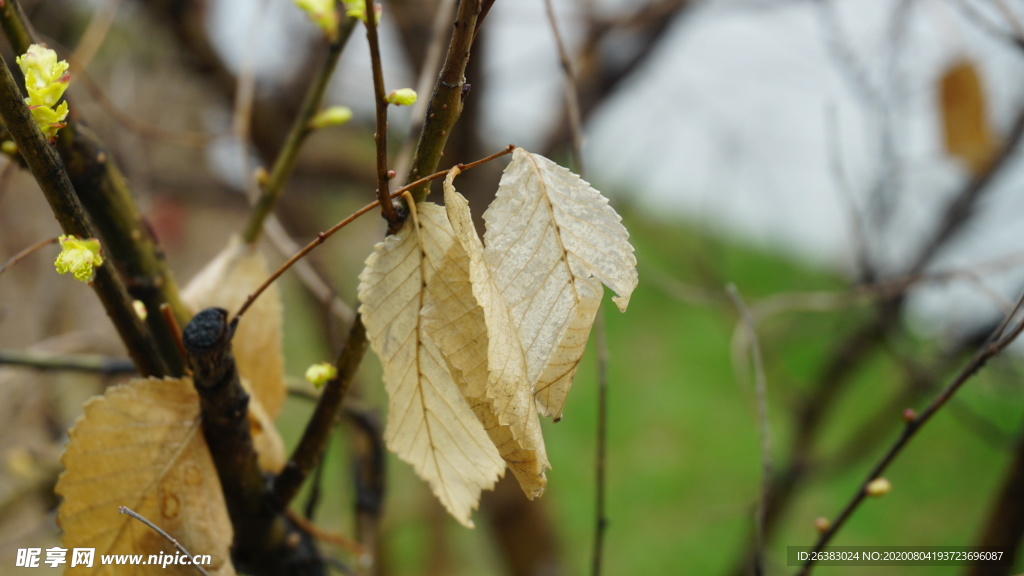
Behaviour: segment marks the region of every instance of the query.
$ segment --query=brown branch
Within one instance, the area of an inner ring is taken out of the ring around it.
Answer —
[[[193,374],[193,383],[199,395],[204,437],[215,465],[234,530],[232,558],[239,569],[258,576],[322,574],[323,566],[308,535],[296,529],[280,512],[280,508],[273,506],[268,485],[259,467],[249,428],[248,412],[249,396],[242,386],[230,343],[237,323],[228,323],[227,311],[217,308],[208,308],[198,313],[186,327],[183,336]]]
[[[57,220],[66,234],[90,239],[97,236],[64,166],[55,149],[47,142],[24,102],[21,92],[5,61],[0,68],[0,115],[52,209]],[[148,327],[139,320],[126,287],[111,265],[97,267],[93,287],[141,374],[146,375],[161,376],[171,374]]]
[[[365,24],[370,53],[375,99],[375,130],[374,139],[376,146],[377,189],[376,194],[383,217],[387,220],[389,233],[396,233],[401,226],[402,221],[398,216],[389,197],[389,185],[387,139],[388,122],[387,117],[388,102],[386,98],[378,38],[376,16],[374,8],[374,0],[364,0],[366,16]]]
[[[24,249],[0,265],[0,275],[2,275],[6,270],[24,259],[39,250],[47,246],[58,243],[60,237],[53,237],[38,242]]]
[[[0,366],[19,366],[44,371],[58,370],[63,371],[73,371],[103,374],[136,374],[137,370],[133,363],[127,358],[117,358],[91,354],[69,354],[55,353],[37,350],[0,350]]]
[[[381,573],[381,517],[386,486],[386,452],[379,418],[371,412],[364,412],[356,410],[347,410],[346,414],[358,432],[354,435],[355,495],[356,534],[358,541],[370,556],[368,565],[363,573],[366,576],[374,576]]]
[[[461,0],[446,58],[431,96],[424,123],[413,159],[412,166],[406,180],[407,184],[420,178],[420,175],[433,173],[437,168],[450,132],[461,114],[464,95],[463,90],[466,80],[464,76],[469,59],[480,7],[480,0]],[[411,189],[415,202],[423,201],[430,192],[429,184]]]
[[[119,167],[96,136],[79,123],[76,107],[70,105],[71,111],[67,124],[58,137],[57,148],[78,199],[102,240],[105,251],[125,282],[132,298],[142,301],[150,313],[146,322],[169,375],[182,375],[184,361],[178,353],[171,330],[155,312],[164,302],[170,305],[178,322],[184,325],[191,316],[180,299],[176,282],[164,259],[163,253],[150,228],[141,215]],[[33,39],[33,33],[16,0],[7,0],[4,10],[0,11],[0,22],[14,51],[25,53]]]
[[[319,69],[308,89],[299,111],[296,115],[283,146],[279,152],[265,181],[260,182],[261,193],[253,209],[243,234],[244,241],[249,244],[255,243],[263,229],[264,223],[272,212],[274,206],[282,194],[285,183],[293,169],[301,147],[312,130],[309,124],[321,107],[327,88],[341,54],[358,21],[359,20],[350,16],[340,23],[336,39],[330,44]]]
[[[754,368],[755,384],[755,392],[757,399],[757,418],[760,440],[761,464],[761,491],[757,507],[755,529],[755,548],[753,558],[754,573],[759,576],[764,573],[765,522],[767,505],[771,495],[773,467],[771,455],[771,437],[768,413],[767,396],[767,386],[763,359],[760,345],[758,340],[754,318],[735,285],[729,284],[725,290],[740,315],[741,321],[748,339]]]
[[[589,20],[577,61],[582,63],[576,79],[579,97],[579,123],[584,125],[601,104],[617,91],[633,73],[640,69],[640,63],[646,59],[660,46],[672,24],[695,4],[694,0],[654,0],[644,5],[628,17],[611,20]],[[570,126],[559,122],[545,138],[542,150],[549,156],[571,142],[572,135]],[[624,55],[618,50],[603,50],[602,45],[616,31],[629,31],[639,46],[631,53]],[[571,118],[564,109],[559,118]]]
[[[978,547],[996,547],[1013,551],[1011,556],[1019,557],[1024,531],[1024,436],[1022,436],[1013,457],[999,493],[991,504],[989,516],[977,543]],[[1012,566],[997,566],[986,563],[977,563],[967,572],[968,576],[1008,576],[1012,570]]]
[[[303,434],[288,463],[274,482],[273,492],[277,505],[282,509],[286,508],[302,486],[309,474],[320,462],[332,430],[342,407],[342,403],[363,357],[368,343],[365,330],[361,318],[357,316],[351,327],[347,341],[334,363],[338,374],[325,385],[312,416],[306,425]]]
[[[814,384],[797,409],[796,424],[793,430],[791,455],[775,477],[765,520],[766,537],[770,537],[788,506],[813,466],[813,453],[820,429],[841,395],[850,385],[860,366],[872,356],[886,336],[899,325],[899,318],[905,302],[907,289],[912,283],[927,277],[923,272],[942,248],[952,241],[974,215],[974,208],[991,186],[996,177],[1008,164],[1008,160],[1024,135],[1024,108],[1016,118],[1010,133],[1000,152],[984,171],[966,183],[964,187],[947,205],[944,215],[912,262],[901,283],[896,281],[893,291],[880,299],[876,315],[858,327],[833,349],[824,367],[814,380]],[[735,574],[745,574],[753,553],[749,548],[741,564],[735,569]]]
[[[954,394],[992,358],[1000,353],[1024,331],[1024,321],[1018,321],[1016,325],[1011,327],[1012,322],[1024,303],[1024,295],[1022,295],[1011,314],[1007,315],[1004,321],[950,384],[935,397],[924,410],[908,421],[902,433],[869,473],[857,491],[828,529],[822,533],[814,547],[814,551],[821,551],[843,526],[867,496],[867,485],[872,481],[879,478],[923,426],[952,398]],[[808,560],[798,574],[804,576],[810,573],[814,564],[814,560]]]

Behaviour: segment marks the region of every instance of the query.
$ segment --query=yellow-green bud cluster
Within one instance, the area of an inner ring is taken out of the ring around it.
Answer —
[[[62,249],[55,262],[56,271],[61,274],[72,273],[77,280],[87,283],[91,283],[95,276],[95,268],[101,266],[104,261],[101,254],[101,247],[98,239],[79,239],[73,236],[60,236],[59,241]]]
[[[332,42],[337,39],[339,19],[338,13],[335,7],[335,0],[294,0],[295,4],[306,13],[313,23],[321,29],[328,40]]]
[[[306,370],[305,378],[318,389],[323,387],[329,381],[337,377],[337,369],[332,364],[325,362],[312,365]]]
[[[69,66],[66,61],[58,61],[56,52],[37,44],[32,44],[24,55],[19,56],[16,60],[24,75],[28,96],[25,101],[42,132],[51,144],[55,141],[58,130],[66,125],[64,121],[68,113],[67,102],[58,103],[70,82]]]

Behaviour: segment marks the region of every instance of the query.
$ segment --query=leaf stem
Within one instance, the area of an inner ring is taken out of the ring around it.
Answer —
[[[386,97],[379,46],[376,16],[374,9],[374,0],[364,0],[366,19],[365,24],[370,53],[375,97],[376,120],[374,139],[376,145],[377,197],[383,216],[388,222],[389,233],[395,233],[401,225],[401,221],[389,197],[389,187],[387,145],[387,131],[388,127],[387,114],[388,103]]]
[[[324,232],[318,233],[316,238],[290,258],[280,267],[252,294],[246,300],[235,315],[235,320],[244,314],[257,298],[278,278],[287,270],[334,234],[358,218],[379,205],[379,201],[374,201],[355,212]],[[389,198],[395,198],[414,188],[432,180],[447,176],[448,170],[442,170],[401,187],[391,194]],[[491,161],[499,157],[509,154],[515,149],[515,145],[508,145],[504,150],[468,164],[459,164],[458,167],[462,170],[467,170]]]
[[[330,44],[324,59],[307,92],[284,143],[275,160],[269,175],[265,181],[260,183],[261,193],[254,207],[243,233],[243,239],[248,244],[254,244],[261,234],[265,220],[272,213],[274,206],[282,193],[285,182],[292,171],[300,149],[311,131],[309,123],[321,107],[326,90],[341,54],[358,21],[357,17],[348,17],[340,24],[338,38]]]

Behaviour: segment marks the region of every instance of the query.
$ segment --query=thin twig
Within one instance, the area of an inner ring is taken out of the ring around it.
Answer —
[[[143,516],[127,507],[122,505],[118,507],[119,513],[126,514],[135,519],[141,522],[156,532],[170,543],[179,551],[190,558],[194,556],[177,540],[165,531]],[[193,562],[192,565],[204,576],[210,576],[208,572],[200,565]]]
[[[756,330],[755,320],[735,285],[728,284],[726,291],[740,315],[747,334],[754,368],[755,392],[757,399],[757,416],[760,440],[760,448],[762,465],[761,492],[758,502],[756,516],[754,565],[754,573],[758,576],[764,573],[764,566],[765,524],[767,505],[770,495],[773,466],[771,454],[771,434],[768,414],[767,389],[763,358]]]
[[[86,29],[74,50],[72,56],[79,73],[86,69],[101,46],[110,29],[122,0],[106,0],[96,13],[91,19]]]
[[[460,0],[453,33],[444,64],[434,86],[410,171],[406,178],[407,184],[414,180],[422,184],[426,182],[419,175],[434,173],[437,168],[449,135],[463,109],[464,88],[466,81],[464,75],[469,60],[476,27],[481,7],[480,0]],[[430,191],[430,186],[414,187],[411,194],[416,202],[423,201]]]
[[[355,212],[326,231],[318,234],[316,238],[294,255],[273,273],[254,293],[249,296],[235,315],[236,321],[268,287],[287,270],[331,236],[358,218],[379,205],[379,201],[374,201]],[[395,198],[410,190],[427,182],[446,176],[448,171],[442,170],[406,185],[398,189],[389,196]],[[475,167],[510,153],[515,149],[515,145],[509,145],[502,151],[468,164],[458,164],[459,168],[464,171]]]
[[[606,472],[608,401],[608,351],[603,311],[598,310],[595,325],[595,333],[597,348],[598,371],[597,375],[598,387],[598,402],[595,477],[596,481],[594,546],[592,557],[591,576],[599,576],[602,572],[604,543],[608,525],[606,502],[607,476]]]
[[[607,476],[606,471],[607,445],[608,391],[608,359],[607,338],[603,313],[598,309],[595,325],[597,352],[597,386],[598,402],[595,465],[595,482],[596,486],[595,509],[594,545],[591,564],[591,576],[600,576],[602,572],[604,545],[608,524],[606,505]],[[569,55],[559,30],[556,17],[551,0],[545,0],[546,15],[553,35],[563,73],[564,97],[570,128],[573,157],[577,173],[585,177],[585,171],[582,149],[583,140],[576,81]]]
[[[264,222],[271,213],[282,192],[286,181],[293,170],[297,156],[305,140],[312,131],[308,124],[321,108],[326,90],[341,54],[358,21],[355,17],[348,17],[340,24],[337,39],[329,45],[327,53],[318,71],[308,89],[301,107],[294,120],[285,142],[278,154],[265,181],[259,183],[261,191],[243,233],[244,242],[254,244],[263,230]]]
[[[439,0],[438,4],[435,9],[435,18],[431,32],[431,40],[426,52],[422,69],[416,84],[417,94],[423,95],[429,91],[438,74],[442,54],[450,17],[455,4],[455,0]],[[408,134],[397,160],[394,165],[397,174],[405,174],[409,169],[416,143],[416,137],[422,129],[425,119],[428,102],[428,98],[418,98],[411,111],[412,121],[409,128]]]
[[[26,248],[0,265],[0,274],[2,274],[10,267],[16,264],[35,252],[47,246],[58,243],[59,239],[58,236],[40,241]]]
[[[86,372],[112,375],[119,374],[136,374],[137,370],[131,360],[127,358],[116,358],[92,354],[72,354],[56,353],[37,350],[0,350],[0,366],[20,366],[45,371],[56,370]]]
[[[365,0],[365,7],[366,19],[365,24],[370,52],[375,98],[375,130],[377,185],[376,193],[383,217],[387,220],[390,233],[396,232],[401,223],[388,195],[389,189],[389,184],[387,148],[387,131],[388,127],[387,114],[388,103],[386,98],[378,38],[376,16],[374,8],[375,0]]]
[[[570,57],[559,30],[553,6],[552,0],[544,0],[548,21],[554,37],[560,62],[563,72],[564,97],[570,130],[573,155],[578,174],[583,175],[585,171],[582,153],[583,139],[579,100],[577,92],[577,84]]]
[[[320,541],[328,543],[338,547],[354,555],[361,561],[367,555],[367,551],[359,543],[348,538],[340,534],[333,533],[322,529],[312,522],[290,510],[286,510],[285,514],[299,529]]]
[[[993,357],[997,355],[1016,339],[1024,329],[1024,321],[1019,321],[1011,329],[1011,325],[1024,303],[1024,294],[1018,300],[1012,312],[1006,316],[1001,324],[952,382],[935,397],[923,411],[907,422],[902,433],[869,473],[854,495],[828,529],[818,538],[813,551],[821,551],[842,527],[867,496],[866,487],[872,481],[879,478],[921,428],[952,398],[955,393]],[[804,576],[810,573],[814,564],[814,560],[808,560],[803,566],[798,574]]]
[[[346,326],[351,323],[355,315],[354,310],[344,301],[338,297],[337,292],[308,261],[303,259],[297,262],[294,267],[296,275],[310,293],[319,301],[338,319]],[[275,215],[271,214],[264,225],[264,232],[267,238],[283,257],[287,257],[296,253],[302,248],[287,232],[280,221]]]

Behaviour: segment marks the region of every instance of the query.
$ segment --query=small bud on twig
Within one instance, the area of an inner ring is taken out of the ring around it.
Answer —
[[[881,478],[877,478],[868,483],[865,487],[865,493],[869,496],[877,498],[887,494],[891,491],[892,486],[889,480],[883,477]]]

